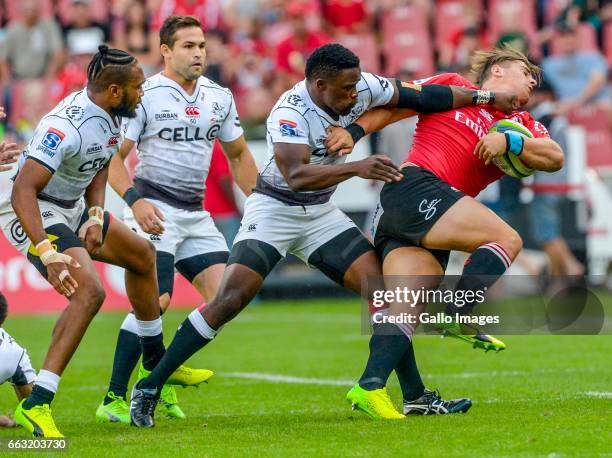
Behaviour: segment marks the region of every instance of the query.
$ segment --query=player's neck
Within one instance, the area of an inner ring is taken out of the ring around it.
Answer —
[[[311,99],[315,105],[327,113],[332,119],[337,121],[339,119],[339,115],[327,107],[322,100],[316,95],[315,91],[311,90],[310,84],[306,81],[306,88],[309,95]]]
[[[117,116],[113,113],[111,109],[105,101],[104,95],[99,93],[93,93],[87,88],[87,94],[90,100],[101,109],[105,111],[110,117],[113,121],[115,127],[119,127],[120,123]]]
[[[195,90],[197,86],[197,80],[188,80],[183,77],[174,71],[170,68],[165,68],[162,72],[163,75],[172,80],[176,82],[188,95],[192,95]]]

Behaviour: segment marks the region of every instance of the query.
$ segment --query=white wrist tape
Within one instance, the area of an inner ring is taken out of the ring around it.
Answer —
[[[89,208],[88,212],[89,216],[88,222],[89,221],[93,222],[101,226],[103,226],[104,222],[104,209],[99,206],[96,206]]]

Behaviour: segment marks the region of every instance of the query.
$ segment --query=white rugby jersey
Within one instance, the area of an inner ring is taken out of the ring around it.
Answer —
[[[27,353],[4,329],[0,328],[0,385],[9,379],[14,383],[18,385],[24,385],[32,382],[36,375],[31,365],[29,357]]]
[[[198,80],[196,89],[192,95],[187,94],[179,84],[160,73],[148,79],[143,86],[144,95],[137,111],[137,117],[125,121],[124,132],[127,139],[137,142],[139,162],[136,167],[134,185],[143,196],[159,199],[171,205],[192,210],[201,210],[207,176],[215,137],[224,142],[230,142],[239,138],[243,133],[231,92],[202,76]]]
[[[116,118],[117,126],[110,115],[88,97],[86,89],[68,95],[40,121],[31,140],[19,160],[18,167],[22,168],[27,159],[34,160],[48,169],[53,175],[48,183],[39,195],[39,198],[53,202],[63,207],[70,208],[84,195],[85,191],[98,171],[105,166],[121,145],[121,118]]]
[[[386,104],[390,101],[394,91],[393,86],[388,79],[368,73],[363,72],[357,86],[358,95],[356,104],[348,115],[342,116],[336,121],[314,103],[308,93],[305,80],[298,83],[291,89],[283,94],[267,119],[267,135],[268,161],[258,177],[256,191],[271,196],[288,203],[304,205],[324,203],[329,200],[337,186],[315,191],[293,192],[289,187],[274,159],[274,143],[308,144],[310,151],[310,164],[339,164],[346,161],[346,156],[328,155],[324,143],[327,136],[326,129],[330,126],[347,127],[369,109]]]

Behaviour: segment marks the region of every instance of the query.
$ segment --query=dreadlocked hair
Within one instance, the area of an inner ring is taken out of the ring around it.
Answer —
[[[88,82],[88,88],[96,93],[104,90],[111,84],[123,84],[129,79],[132,68],[137,62],[136,58],[123,50],[110,48],[106,45],[100,45],[97,52],[93,57],[88,66],[87,72]]]

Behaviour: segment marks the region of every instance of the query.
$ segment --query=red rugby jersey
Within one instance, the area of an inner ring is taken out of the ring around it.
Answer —
[[[525,125],[537,138],[550,137],[545,127],[533,119],[527,111],[515,111],[510,116],[486,106],[469,106],[463,108],[450,110],[446,112],[419,115],[414,141],[406,160],[430,171],[444,181],[468,195],[474,197],[492,182],[502,177],[503,173],[493,164],[485,165],[484,161],[473,154],[476,145],[480,138],[486,135],[491,125],[501,119],[510,119]],[[448,73],[413,82],[417,84],[440,84],[461,86],[473,89],[478,89],[473,83],[458,74]]]

